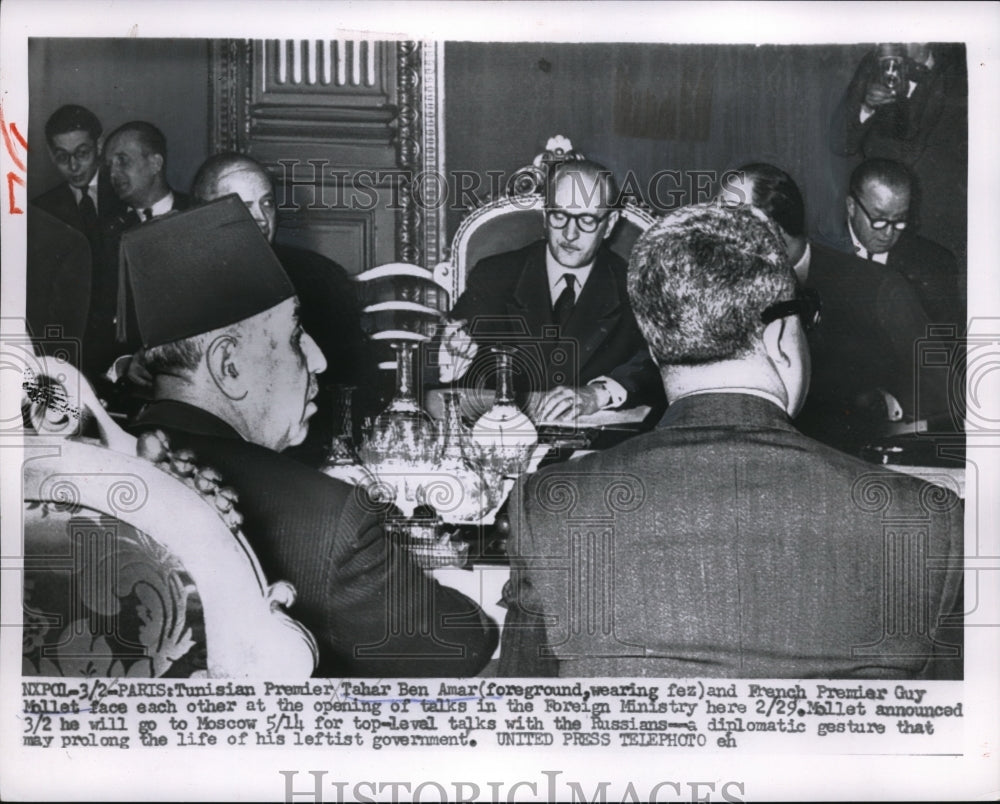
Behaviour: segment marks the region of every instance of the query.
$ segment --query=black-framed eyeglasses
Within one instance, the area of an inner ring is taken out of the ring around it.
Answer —
[[[547,222],[553,229],[562,229],[566,227],[570,219],[574,220],[578,229],[582,232],[589,233],[596,231],[600,224],[610,215],[611,210],[601,215],[595,215],[587,213],[579,214],[570,213],[562,210],[548,209],[546,213]]]
[[[905,220],[892,220],[873,217],[855,193],[851,193],[851,197],[859,206],[867,218],[871,227],[876,230],[880,230],[885,228],[890,225],[899,232],[907,228],[908,222]]]
[[[57,151],[53,154],[53,160],[57,165],[64,166],[68,164],[72,157],[81,162],[91,159],[94,155],[96,149],[92,145],[82,144],[76,148],[72,153],[61,149]]]
[[[775,303],[767,307],[761,314],[761,321],[767,325],[778,319],[792,315],[798,315],[805,330],[809,331],[817,327],[821,319],[821,302],[819,294],[816,290],[808,288],[799,290],[795,299]]]

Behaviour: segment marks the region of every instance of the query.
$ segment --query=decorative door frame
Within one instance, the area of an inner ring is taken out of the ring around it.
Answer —
[[[449,198],[449,184],[444,173],[444,42],[395,42],[396,93],[393,142],[396,154],[396,164],[409,178],[400,182],[400,207],[395,216],[396,260],[432,268],[446,255],[446,209]],[[210,115],[209,143],[212,154],[230,150],[246,154],[252,150],[254,117],[253,82],[260,69],[256,60],[263,58],[264,40],[220,39],[210,41],[209,91]]]

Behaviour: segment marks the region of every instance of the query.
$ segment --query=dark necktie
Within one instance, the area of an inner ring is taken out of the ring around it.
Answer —
[[[78,206],[84,225],[84,230],[89,233],[95,229],[97,224],[97,213],[95,204],[88,190],[85,189],[82,193]]]
[[[572,312],[576,300],[576,296],[574,288],[575,282],[575,277],[569,273],[565,273],[562,278],[565,282],[566,286],[557,299],[553,307],[553,315],[554,321],[562,327],[565,326]]]
[[[152,219],[153,213],[151,208],[146,208],[142,211],[143,217],[143,222],[147,222]]]

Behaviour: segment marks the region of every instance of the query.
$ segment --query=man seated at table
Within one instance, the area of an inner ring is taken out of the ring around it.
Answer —
[[[527,479],[512,501],[510,545],[514,599],[502,641],[501,674],[530,676],[538,667],[567,676],[912,678],[962,675],[961,653],[942,639],[945,617],[961,610],[962,502],[953,494],[923,481],[872,466],[802,436],[790,422],[806,397],[809,379],[809,353],[805,333],[816,311],[800,293],[783,243],[773,223],[756,208],[711,206],[677,209],[639,239],[631,257],[629,291],[635,313],[661,371],[670,405],[657,430],[564,466],[553,466]],[[910,517],[913,528],[886,526]]]
[[[548,181],[544,227],[546,237],[526,247],[480,260],[468,275],[466,289],[453,307],[438,350],[432,350],[430,361],[438,360],[439,382],[461,381],[473,385],[491,375],[493,358],[487,345],[500,343],[515,346],[515,382],[521,391],[546,392],[534,415],[542,421],[564,420],[603,409],[633,407],[644,404],[662,408],[663,396],[657,372],[631,310],[626,289],[626,263],[605,244],[619,219],[617,183],[609,170],[590,160],[569,160],[554,167]]]
[[[313,632],[320,647],[319,676],[468,676],[486,665],[497,643],[496,627],[471,600],[427,577],[409,553],[389,543],[371,508],[354,488],[279,454],[285,448],[303,441],[315,409],[316,375],[326,369],[327,360],[298,320],[298,301],[290,281],[239,197],[231,196],[205,206],[146,224],[124,235],[122,250],[147,366],[153,377],[153,402],[138,416],[134,431],[165,430],[173,449],[189,448],[238,492],[244,531],[270,581],[289,580],[299,592],[292,614]]]

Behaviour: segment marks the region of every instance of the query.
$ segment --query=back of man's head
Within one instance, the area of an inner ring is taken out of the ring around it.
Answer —
[[[146,121],[130,121],[120,126],[108,136],[107,141],[109,145],[119,136],[126,133],[131,133],[140,144],[146,155],[155,154],[162,157],[165,165],[167,154],[167,145],[166,138],[162,131],[154,125]]]
[[[265,168],[258,162],[247,155],[234,152],[224,152],[210,157],[200,166],[192,183],[191,194],[199,202],[211,201],[219,196],[218,184],[221,176],[234,171],[246,171],[258,174],[270,183],[270,177]]]
[[[752,185],[752,198],[746,200],[762,210],[777,223],[786,234],[792,237],[799,237],[805,235],[805,206],[800,190],[790,175],[776,166],[766,163],[751,163],[738,168],[735,172]]]
[[[51,147],[55,136],[75,131],[84,131],[96,142],[100,137],[103,129],[99,120],[89,109],[72,103],[58,108],[48,119],[45,125],[45,137]]]
[[[693,366],[746,357],[758,347],[764,328],[761,315],[768,306],[796,296],[796,283],[782,240],[774,223],[757,208],[747,206],[727,207],[711,205],[685,207],[672,212],[652,226],[638,241],[631,255],[628,284],[632,308],[655,361],[661,366]]]
[[[852,171],[849,185],[850,193],[855,196],[863,195],[867,186],[872,183],[876,183],[886,186],[896,193],[905,193],[909,194],[912,190],[913,180],[909,170],[901,163],[891,160],[878,158],[866,160],[860,164]]]

